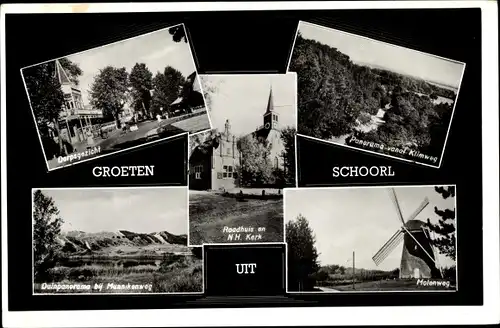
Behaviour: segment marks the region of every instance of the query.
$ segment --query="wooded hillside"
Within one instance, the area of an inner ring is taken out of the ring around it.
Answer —
[[[442,151],[456,96],[455,92],[420,79],[377,68],[371,68],[353,63],[349,57],[336,49],[313,40],[305,39],[298,33],[289,70],[297,73],[298,93],[298,133],[326,140],[348,135],[366,141],[380,143],[386,148],[390,146],[417,150],[430,156],[440,157]],[[384,114],[377,128],[365,129],[360,128],[369,126],[373,118],[382,109]],[[374,151],[387,152],[379,149],[366,148]],[[345,143],[349,144],[351,138],[347,138]],[[361,149],[360,145],[352,145]]]

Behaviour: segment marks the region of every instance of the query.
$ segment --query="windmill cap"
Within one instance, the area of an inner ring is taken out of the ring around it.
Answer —
[[[409,230],[419,229],[425,225],[426,223],[420,220],[414,219],[412,220],[410,220],[405,223],[405,228]]]

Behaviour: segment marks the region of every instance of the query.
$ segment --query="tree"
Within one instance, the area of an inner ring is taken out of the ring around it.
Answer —
[[[186,43],[187,43],[187,39],[183,23],[179,25],[170,28],[169,31],[169,32],[172,36],[174,42],[179,42],[183,41]]]
[[[441,210],[436,207],[435,206],[434,211],[440,218],[437,224],[432,224],[428,218],[426,226],[438,236],[430,240],[431,244],[437,248],[441,254],[448,256],[450,259],[455,260],[456,256],[456,239],[455,216],[455,208]],[[450,197],[455,198],[455,186],[450,186],[448,187],[435,187],[435,191],[441,195],[443,199],[447,199]]]
[[[219,92],[221,86],[226,82],[224,78],[218,77],[211,75],[200,75],[200,82],[203,90],[205,101],[206,106],[209,111],[211,110],[213,103],[214,96]]]
[[[237,145],[241,157],[241,161],[239,169],[240,182],[244,185],[253,186],[264,185],[272,182],[273,174],[273,166],[269,159],[270,151],[270,146],[265,140],[261,141],[250,135],[238,138]]]
[[[92,106],[102,110],[105,116],[112,116],[116,122],[117,128],[121,128],[120,118],[119,116],[127,99],[128,85],[128,74],[125,67],[121,68],[115,68],[111,66],[106,66],[105,68],[101,69],[91,85],[90,96]]]
[[[52,61],[27,68],[23,70],[23,75],[34,115],[39,126],[45,126],[52,123],[57,133],[60,153],[69,154],[64,146],[62,137],[60,133],[59,119],[64,101],[64,96],[59,82],[54,75],[55,69],[55,61]]]
[[[168,83],[164,74],[160,72],[157,72],[152,81],[153,85],[153,89],[152,106],[154,112],[163,111],[169,112],[172,97],[169,97],[168,93],[164,90],[164,86],[168,84]]]
[[[165,112],[165,110],[170,113],[171,109],[170,105],[176,100],[180,93],[181,86],[185,83],[185,79],[181,72],[170,66],[166,66],[163,73],[158,72],[155,76],[153,80],[153,86],[154,90],[153,97],[153,107],[155,111],[160,111],[162,107]]]
[[[60,247],[56,239],[60,232],[63,221],[59,215],[59,211],[53,199],[43,194],[39,189],[34,192],[34,203],[33,216],[34,222],[33,233],[34,279],[38,282],[43,282],[50,278],[47,270],[54,267],[57,261],[57,255]]]
[[[288,285],[290,291],[309,291],[314,289],[314,281],[310,280],[311,275],[314,275],[320,268],[318,261],[318,253],[315,244],[315,237],[307,219],[300,214],[295,220],[287,222],[286,227],[286,239],[288,250]]]
[[[135,109],[140,108],[144,116],[150,115],[151,95],[150,90],[153,89],[152,81],[154,76],[144,63],[136,63],[132,69],[129,77],[130,85],[133,91],[132,94],[133,102]]]
[[[68,76],[68,77],[72,83],[76,86],[80,85],[79,84],[79,77],[84,73],[81,69],[78,64],[74,63],[68,59],[64,57],[59,59],[59,62],[64,69]]]
[[[281,137],[284,147],[282,154],[284,161],[284,170],[285,168],[284,177],[284,181],[286,185],[295,185],[296,168],[295,167],[295,138],[296,132],[295,128],[291,127],[286,127],[281,130]]]

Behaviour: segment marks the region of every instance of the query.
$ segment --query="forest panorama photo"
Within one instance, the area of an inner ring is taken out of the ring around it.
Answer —
[[[298,93],[298,134],[434,167],[440,166],[464,70],[466,64],[409,49],[300,21],[288,70],[297,73]]]

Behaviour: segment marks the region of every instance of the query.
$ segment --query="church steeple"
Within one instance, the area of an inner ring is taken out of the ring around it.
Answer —
[[[270,91],[268,101],[266,112],[266,114],[272,112],[273,112],[274,108],[273,97],[272,89],[272,85],[271,84]]]
[[[271,85],[266,111],[263,116],[264,124],[264,129],[268,130],[273,129],[278,129],[278,113],[274,111],[274,105],[273,98],[272,85]]]

